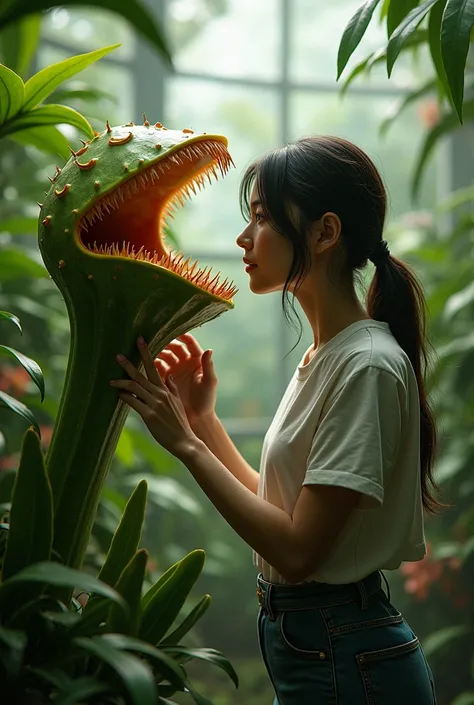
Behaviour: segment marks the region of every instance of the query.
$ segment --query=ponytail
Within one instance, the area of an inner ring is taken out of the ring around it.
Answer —
[[[446,506],[439,501],[440,490],[433,477],[433,470],[437,441],[436,426],[427,396],[425,376],[429,361],[428,349],[429,345],[426,335],[426,303],[422,288],[414,272],[400,260],[390,255],[377,265],[375,273],[367,294],[367,310],[370,317],[376,320],[387,322],[393,335],[410,360],[417,381],[420,404],[420,441],[421,483],[423,506],[429,513],[435,513]]]

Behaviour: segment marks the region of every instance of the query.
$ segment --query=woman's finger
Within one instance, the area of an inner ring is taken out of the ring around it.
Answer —
[[[181,342],[175,339],[168,344],[164,349],[163,352],[170,352],[174,354],[180,361],[185,361],[190,358],[190,354],[186,346]]]
[[[154,365],[160,375],[161,379],[164,380],[169,373],[171,368],[168,364],[166,364],[163,360],[156,358],[154,361]]]
[[[149,381],[154,385],[163,388],[163,382],[155,367],[153,359],[149,351],[148,346],[142,337],[139,337],[137,343],[138,348],[143,362],[146,375]]]
[[[203,354],[203,349],[195,338],[191,334],[187,333],[177,337],[179,341],[180,340],[185,343],[191,355],[199,357]]]
[[[179,364],[180,361],[178,357],[172,352],[165,349],[159,353],[157,357],[162,359],[167,362],[170,366],[175,366],[173,365]]]

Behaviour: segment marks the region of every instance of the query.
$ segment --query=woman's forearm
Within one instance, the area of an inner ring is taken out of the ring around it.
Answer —
[[[247,488],[257,495],[259,476],[258,472],[250,466],[240,453],[227,433],[222,423],[216,414],[193,424],[192,428],[197,437],[204,442],[211,451],[234,476]]]
[[[235,477],[209,449],[204,442],[197,438],[184,446],[177,456],[185,464],[207,496],[219,512],[236,533],[268,563],[274,567],[285,579],[291,582],[297,568],[298,554],[298,545],[294,534],[292,518],[283,510],[262,499]]]

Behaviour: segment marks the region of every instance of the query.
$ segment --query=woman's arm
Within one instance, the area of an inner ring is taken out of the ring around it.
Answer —
[[[259,497],[246,487],[219,461],[202,441],[196,438],[185,442],[176,455],[187,467],[210,500],[229,525],[240,535],[242,539],[280,573],[285,580],[291,583],[300,582],[317,569],[325,559],[360,498],[359,492],[342,487],[319,485],[303,486],[292,516]]]

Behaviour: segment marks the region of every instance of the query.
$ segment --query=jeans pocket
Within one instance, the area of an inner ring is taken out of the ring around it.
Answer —
[[[287,648],[294,654],[311,659],[323,661],[330,657],[329,649],[328,636],[324,619],[319,609],[306,609],[304,610],[286,611],[279,614],[277,620],[278,627],[281,639]]]
[[[365,690],[367,705],[426,705],[435,705],[434,688],[418,638],[416,636],[411,640],[396,646],[357,654],[356,658]]]

